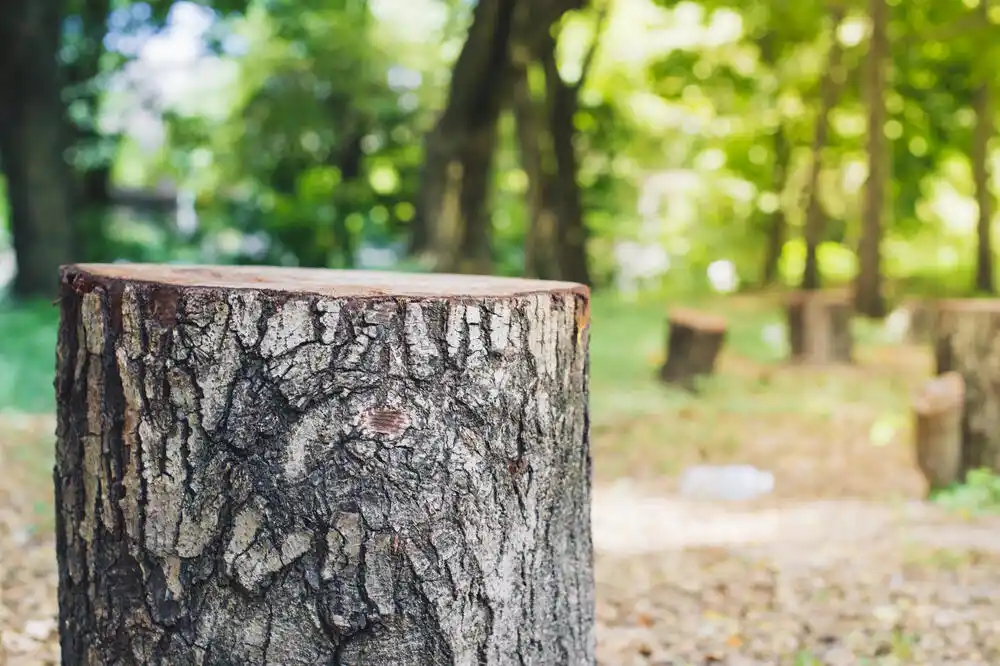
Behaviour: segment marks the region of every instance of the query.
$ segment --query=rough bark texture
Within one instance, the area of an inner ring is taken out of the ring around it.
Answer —
[[[888,27],[889,9],[887,0],[869,0],[872,29],[867,67],[868,119],[867,146],[869,168],[865,192],[862,234],[858,255],[859,270],[856,282],[855,301],[856,312],[873,317],[885,316],[885,304],[882,292],[881,245],[883,224],[882,219],[885,207],[885,191],[889,175],[889,157],[884,128],[887,116],[885,97],[887,62],[889,58]]]
[[[704,313],[687,310],[675,310],[668,318],[667,360],[660,370],[660,379],[668,383],[674,383],[689,389],[696,388],[697,378],[714,374],[716,360],[725,340],[727,324],[724,318]]]
[[[932,491],[946,487],[960,480],[962,448],[962,422],[964,399],[964,381],[957,372],[947,372],[939,377],[929,380],[914,397],[913,404],[915,452],[918,466],[928,483],[928,490]]]
[[[791,356],[792,361],[814,363],[848,363],[852,361],[853,341],[851,328],[852,308],[847,294],[838,291],[820,292],[809,292],[803,291],[790,295],[786,308]]]
[[[804,240],[806,247],[806,256],[801,285],[801,289],[812,290],[819,289],[821,285],[821,277],[818,264],[817,250],[822,237],[824,222],[824,213],[819,196],[819,178],[822,168],[822,152],[827,143],[827,137],[829,130],[829,116],[837,102],[841,90],[843,48],[836,35],[845,15],[844,9],[838,6],[832,10],[833,25],[830,50],[828,55],[827,70],[821,82],[821,95],[820,106],[816,122],[812,147],[812,161],[808,189],[808,199],[804,227]]]
[[[1000,331],[1000,303],[992,299],[946,300],[940,302],[935,337],[936,368],[939,374],[954,371],[961,375],[965,383],[965,401],[962,428],[962,476],[971,469],[987,467],[1000,473],[1000,370],[1000,347],[996,344]]]
[[[592,553],[589,510],[590,472],[587,402],[587,291],[578,285],[514,280],[278,269],[187,269],[117,265],[64,268],[58,358],[57,532],[60,573],[60,628],[64,664],[365,664],[394,666],[444,664],[594,664]]]

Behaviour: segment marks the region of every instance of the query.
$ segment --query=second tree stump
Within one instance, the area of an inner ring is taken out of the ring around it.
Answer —
[[[811,363],[851,363],[853,355],[853,341],[851,327],[853,309],[848,293],[839,291],[799,291],[789,296],[786,305],[786,309],[791,357],[793,361]]]
[[[928,489],[932,491],[946,487],[960,480],[962,456],[962,423],[965,387],[962,376],[955,372],[948,372],[926,382],[913,398],[914,445],[918,466],[928,483]]]
[[[661,380],[668,383],[674,383],[689,389],[695,389],[697,378],[713,374],[718,355],[724,343],[727,330],[727,322],[723,317],[687,309],[678,309],[671,312],[668,318],[667,358],[660,371]]]

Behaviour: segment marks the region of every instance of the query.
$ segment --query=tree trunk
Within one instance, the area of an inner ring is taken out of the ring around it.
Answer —
[[[582,196],[578,182],[579,163],[575,143],[576,130],[574,119],[578,106],[579,86],[583,83],[583,79],[572,85],[565,82],[560,75],[556,61],[555,39],[550,37],[546,42],[542,52],[541,59],[545,74],[549,127],[556,164],[555,181],[558,207],[560,272],[561,279],[590,284],[589,264],[587,254],[587,231],[584,222]]]
[[[778,281],[780,262],[787,236],[787,219],[783,208],[779,203],[778,207],[770,214],[767,229],[767,237],[761,283],[765,286],[773,285]],[[790,146],[783,128],[779,126],[775,131],[774,138],[775,163],[772,186],[779,197],[784,190],[791,153]],[[815,267],[815,247],[813,247],[813,264]]]
[[[867,147],[869,162],[868,178],[865,190],[863,229],[859,252],[859,271],[856,284],[855,299],[855,308],[859,313],[873,317],[885,316],[885,304],[882,293],[881,256],[882,221],[885,205],[885,188],[888,175],[888,154],[884,128],[886,120],[885,93],[886,62],[889,50],[887,30],[888,18],[887,0],[870,0],[870,9],[872,29],[867,72],[868,104],[869,109]]]
[[[993,205],[990,189],[989,150],[989,142],[992,137],[994,128],[991,113],[990,86],[988,77],[980,83],[973,101],[976,119],[971,155],[978,211],[977,234],[977,264],[975,283],[976,291],[988,294],[996,293],[993,271],[993,259],[991,237],[991,224]],[[985,24],[989,24],[989,6],[987,0],[981,0],[979,4],[980,13]]]
[[[448,102],[440,118],[425,140],[425,159],[415,228],[411,240],[411,253],[428,256],[436,270],[453,271],[490,272],[492,261],[490,244],[491,226],[489,199],[493,156],[505,84],[510,37],[516,0],[483,0],[476,5],[472,26],[453,71]]]
[[[14,249],[17,262],[17,272],[13,284],[13,293],[26,297],[51,297],[56,291],[59,265],[72,261],[76,252],[77,240],[72,217],[72,172],[65,158],[69,138],[65,110],[61,100],[62,84],[56,56],[59,46],[61,21],[59,4],[50,0],[28,3],[11,3],[0,9],[0,73],[0,158],[6,178]]]
[[[675,383],[690,390],[697,388],[697,379],[713,375],[717,358],[725,340],[728,325],[724,318],[700,312],[688,310],[674,310],[668,318],[669,331],[667,345],[667,359],[660,372],[660,379],[667,383]]]
[[[56,485],[60,628],[64,664],[361,664],[393,666],[448,664],[594,664],[586,325],[587,289],[572,283],[296,269],[89,265],[63,270],[58,356],[58,431]]]
[[[512,96],[518,143],[522,164],[528,179],[527,199],[528,219],[525,241],[525,273],[530,276],[545,279],[560,279],[560,259],[558,255],[559,236],[558,231],[559,220],[558,213],[553,206],[554,179],[552,173],[555,161],[549,136],[540,126],[540,105],[530,90],[527,66],[517,63],[512,66]]]
[[[760,282],[760,286],[769,286],[778,282],[780,262],[787,236],[787,220],[784,209],[780,204],[768,217],[766,225],[766,238],[765,253]],[[773,134],[773,147],[774,157],[771,187],[780,198],[785,189],[791,153],[791,147],[780,120]],[[774,30],[768,32],[760,39],[761,59],[766,66],[775,70],[779,62],[779,55]],[[774,101],[777,106],[777,94]]]
[[[820,106],[816,122],[812,147],[812,161],[808,189],[808,200],[805,219],[804,236],[806,255],[801,287],[805,290],[819,289],[821,285],[821,277],[818,264],[817,250],[823,234],[824,216],[818,191],[819,179],[822,168],[822,152],[827,143],[829,127],[829,116],[837,102],[841,86],[843,48],[837,36],[838,29],[844,18],[844,9],[838,6],[833,11],[833,27],[826,71],[821,83],[821,95]]]
[[[1000,365],[1000,350],[995,343],[1000,330],[1000,306],[997,301],[984,299],[939,301],[935,346],[936,367],[939,374],[954,371],[961,375],[965,383],[964,410],[962,428],[962,479],[969,470],[984,466],[1000,473],[1000,393],[997,389],[998,381],[997,369]]]
[[[929,492],[941,489],[958,482],[961,468],[962,421],[964,400],[964,383],[960,374],[953,372],[947,372],[939,377],[929,380],[913,398],[914,444],[918,466],[927,481]]]
[[[852,307],[848,296],[840,291],[818,292],[801,291],[790,295],[786,307],[791,357],[792,361],[811,363],[851,363],[853,354],[853,338],[851,328]]]

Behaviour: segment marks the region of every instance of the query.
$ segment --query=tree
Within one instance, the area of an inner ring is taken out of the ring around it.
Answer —
[[[60,44],[62,3],[58,0],[38,0],[32,2],[4,4],[0,10],[0,89],[0,159],[6,179],[14,249],[18,268],[13,284],[13,293],[21,297],[50,296],[54,293],[59,266],[71,262],[77,254],[78,240],[72,218],[73,196],[73,174],[65,158],[71,140],[62,98],[63,73],[56,59]]]
[[[477,3],[465,43],[454,67],[447,103],[437,122],[425,139],[425,154],[416,225],[411,242],[411,251],[417,254],[427,254],[436,269],[446,271],[489,272],[492,265],[490,238],[491,223],[489,205],[491,170],[497,136],[497,125],[502,105],[511,31],[516,0],[483,0]]]
[[[832,11],[832,28],[827,67],[820,86],[821,96],[820,105],[815,123],[809,184],[807,190],[807,202],[804,235],[806,250],[805,266],[800,287],[805,290],[819,289],[821,280],[817,258],[817,249],[822,237],[824,218],[824,214],[819,194],[819,177],[822,167],[822,154],[828,139],[830,113],[836,105],[844,75],[841,64],[843,49],[837,34],[845,15],[843,7],[836,5]]]
[[[988,294],[996,294],[994,278],[991,232],[993,201],[990,189],[989,143],[994,131],[993,112],[991,101],[991,88],[992,84],[988,75],[979,73],[980,81],[975,89],[973,105],[976,117],[972,149],[970,153],[973,171],[978,212],[975,290]],[[989,4],[987,0],[979,0],[979,13],[984,23],[989,23]]]
[[[575,118],[579,108],[579,97],[594,59],[608,10],[605,5],[598,11],[593,39],[582,61],[578,78],[572,83],[565,81],[559,69],[556,57],[557,37],[550,34],[541,38],[536,54],[527,45],[512,52],[513,102],[522,162],[529,179],[528,192],[529,225],[526,232],[525,269],[529,275],[587,283],[591,281],[587,253],[587,237],[581,193],[578,180],[579,160],[577,153]],[[535,64],[544,81],[544,100],[538,101],[531,89],[527,70]],[[518,54],[523,54],[521,63]]]
[[[582,285],[516,280],[352,273],[258,268],[207,269],[115,264],[72,267],[63,273],[57,383],[59,417],[56,471],[61,636],[63,663],[358,664],[592,664],[595,658],[587,392],[588,293]]]
[[[885,133],[886,116],[885,95],[885,72],[889,50],[887,30],[889,9],[886,0],[870,0],[870,15],[872,27],[867,69],[868,119],[867,141],[868,163],[868,177],[865,189],[862,236],[859,251],[859,270],[855,293],[855,307],[858,312],[873,317],[879,317],[885,315],[885,305],[882,293],[881,248],[886,183],[888,176],[888,154]]]

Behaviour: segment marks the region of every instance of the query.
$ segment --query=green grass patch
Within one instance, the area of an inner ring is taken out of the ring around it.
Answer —
[[[58,309],[47,302],[31,302],[16,305],[0,302],[0,411],[9,410],[33,413],[46,413],[54,411],[54,393],[53,384],[58,323]]]

